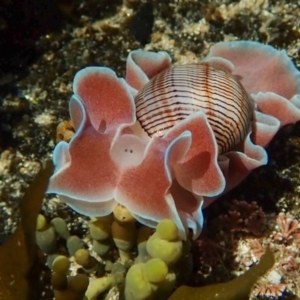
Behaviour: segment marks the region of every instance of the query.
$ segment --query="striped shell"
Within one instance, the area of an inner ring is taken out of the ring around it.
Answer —
[[[177,66],[168,69],[153,77],[137,95],[135,99],[137,117],[142,127],[150,137],[155,135],[160,137],[170,128],[194,112],[200,110],[204,111],[215,134],[219,149],[219,153],[225,153],[240,143],[248,133],[252,115],[252,101],[243,87],[237,79],[228,72],[213,67],[206,63],[193,64]]]

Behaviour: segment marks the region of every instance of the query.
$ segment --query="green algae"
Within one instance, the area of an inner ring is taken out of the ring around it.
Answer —
[[[197,300],[215,300],[213,299],[222,300],[245,300],[249,299],[249,295],[251,291],[253,286],[259,278],[265,274],[273,265],[275,261],[274,256],[270,249],[267,247],[265,254],[261,258],[260,262],[242,275],[228,282],[212,285],[201,287],[194,287],[182,286],[177,289],[167,300],[186,300],[190,299]]]
[[[183,251],[183,243],[180,238],[178,229],[173,221],[168,219],[164,219],[159,222],[156,228],[156,232],[148,239],[146,247],[148,254],[152,257],[160,258],[168,265],[174,265],[179,260],[182,255]]]
[[[0,248],[0,259],[1,263],[0,274],[0,299],[16,299],[20,300],[31,299],[37,299],[37,290],[36,283],[38,280],[38,273],[33,273],[33,264],[36,258],[36,243],[35,239],[36,221],[46,189],[48,184],[48,180],[53,171],[53,167],[52,162],[48,161],[45,165],[45,167],[40,170],[26,191],[24,196],[20,204],[20,213],[21,219],[15,231]]]

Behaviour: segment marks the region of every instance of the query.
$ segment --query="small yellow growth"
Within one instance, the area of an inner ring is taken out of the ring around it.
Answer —
[[[89,252],[85,249],[81,249],[77,250],[74,256],[76,262],[84,268],[84,269],[89,270],[96,268],[97,264],[97,262],[95,258],[91,256]]]
[[[174,286],[174,280],[170,280],[168,272],[168,267],[162,260],[157,258],[153,258],[146,263],[139,263],[135,264],[128,270],[125,281],[125,300],[140,300],[161,299],[165,299],[170,293]]]
[[[72,257],[76,252],[77,250],[85,248],[84,247],[84,243],[78,236],[74,235],[68,238],[66,242],[67,242],[66,245],[69,253]]]
[[[165,219],[161,221],[157,224],[156,231],[157,232],[161,239],[169,241],[174,241],[178,240],[179,236],[178,229],[174,222],[172,220],[168,219]]]
[[[77,274],[77,275],[69,277],[68,285],[66,289],[62,290],[54,290],[54,295],[56,300],[67,300],[65,299],[72,300],[80,300],[85,299],[84,296],[89,284],[89,280],[87,275],[83,274]]]
[[[109,240],[101,241],[93,240],[92,244],[92,248],[98,255],[102,257],[107,254],[111,246],[111,242]]]
[[[57,217],[55,218],[53,218],[50,222],[51,224],[54,228],[57,234],[62,238],[66,240],[70,237],[70,234],[67,225],[66,221],[64,219]]]
[[[111,225],[114,219],[112,214],[109,214],[111,215],[96,218],[92,218],[90,222],[89,223],[90,235],[93,240],[92,245],[93,243],[93,251],[95,251],[98,255],[103,257],[103,256],[107,254],[111,246],[111,242],[110,238],[111,234]]]
[[[52,264],[52,267],[53,271],[58,273],[65,274],[69,271],[70,263],[68,258],[62,255],[58,255],[54,260]]]
[[[88,251],[84,249],[81,249],[77,250],[74,256],[76,262],[81,265],[84,266],[85,266],[89,263],[90,257],[90,255]]]
[[[52,272],[51,283],[54,290],[54,295],[56,300],[66,300],[64,299],[73,300],[82,300],[89,284],[89,279],[87,275],[83,274],[76,274],[78,275],[68,277],[67,275],[70,265],[69,260],[66,256],[58,255],[54,260],[52,264],[53,274]]]
[[[154,283],[158,283],[164,281],[168,273],[168,267],[165,263],[165,262],[158,258],[154,258],[145,263],[145,267],[144,269],[145,273],[145,277],[149,282]]]
[[[58,124],[56,131],[56,142],[64,141],[69,142],[73,136],[74,134],[74,129],[73,125],[71,121],[62,121],[62,122]]]
[[[56,240],[56,233],[53,227],[48,224],[45,217],[43,215],[39,214],[37,218],[36,225],[36,233],[35,231],[36,238],[36,242],[39,248],[44,252],[48,254],[54,253],[56,250],[57,245]]]
[[[136,221],[135,218],[134,218],[126,207],[120,204],[119,204],[114,208],[113,212],[113,216],[114,214],[115,219],[121,223],[134,222]]]
[[[130,250],[134,244],[136,240],[136,230],[135,225],[134,223],[122,224],[122,225],[115,221],[114,221],[111,226],[113,238],[118,248],[123,250],[126,251]]]
[[[151,284],[144,278],[144,265],[143,263],[139,263],[134,265],[128,270],[125,281],[125,299],[128,300],[141,300],[150,298],[150,297],[153,293]]]
[[[111,275],[107,276],[91,280],[89,285],[86,291],[85,295],[88,300],[96,300],[100,294],[108,290],[112,287],[114,283],[113,277],[114,276]]]
[[[147,251],[151,257],[155,258],[159,258],[165,262],[168,266],[175,264],[179,259],[182,255],[183,251],[183,244],[179,237],[178,230],[176,226],[173,221],[169,220],[162,220],[157,226],[157,230],[149,239],[147,243]]]
[[[47,223],[46,219],[43,215],[39,214],[37,218],[37,225],[36,230],[39,231],[46,229],[47,225]]]
[[[112,236],[115,243],[119,250],[119,253],[122,261],[124,262],[129,259],[131,259],[131,254],[130,252],[136,241],[137,229],[136,231],[135,223],[120,223],[116,221],[115,220],[112,224],[111,228],[112,232]]]
[[[146,226],[143,226],[139,228],[137,238],[138,255],[135,260],[135,263],[146,262],[150,257],[148,253],[146,248],[147,242],[149,238],[153,233],[153,229],[150,228]]]
[[[105,240],[110,236],[111,232],[111,224],[113,221],[113,217],[114,216],[110,215],[105,217],[93,218],[89,223],[90,234],[92,238],[92,239],[100,241]]]

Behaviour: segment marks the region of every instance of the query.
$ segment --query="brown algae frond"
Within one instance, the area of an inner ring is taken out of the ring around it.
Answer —
[[[274,256],[270,249],[267,247],[265,254],[261,258],[260,262],[242,275],[226,283],[222,283],[218,284],[201,287],[194,287],[182,286],[177,289],[167,300],[211,300],[215,299],[222,300],[248,300],[251,291],[253,287],[257,280],[267,272],[273,265],[275,261]]]
[[[48,184],[48,180],[53,171],[53,165],[48,160],[38,173],[26,191],[20,205],[21,222],[18,225],[15,231],[0,248],[0,258],[1,262],[0,277],[0,297],[4,299],[15,299],[24,300],[37,298],[38,290],[35,283],[38,282],[38,272],[34,275],[29,276],[30,271],[33,269],[33,263],[36,256],[36,242],[35,237],[36,221],[45,192]]]

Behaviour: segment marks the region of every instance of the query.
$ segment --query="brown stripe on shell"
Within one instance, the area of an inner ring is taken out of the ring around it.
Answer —
[[[234,76],[223,70],[216,69],[205,63],[185,65],[173,67],[162,72],[153,78],[138,94],[135,99],[137,117],[142,127],[147,133],[150,136],[156,135],[161,136],[170,128],[194,112],[201,110],[205,112],[215,134],[219,149],[219,153],[225,153],[241,142],[245,137],[249,130],[252,113],[252,104],[250,98],[241,84]]]

